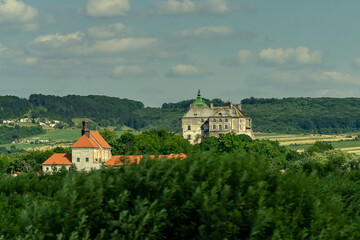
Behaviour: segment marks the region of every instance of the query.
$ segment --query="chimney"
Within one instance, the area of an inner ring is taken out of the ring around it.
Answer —
[[[213,103],[210,103],[210,108],[213,108]]]
[[[242,104],[238,104],[238,106],[237,106],[240,111],[242,111]]]
[[[81,133],[83,134],[81,134],[83,137],[84,133],[89,139],[90,135],[90,134],[88,126],[88,121],[86,120],[86,116],[84,120],[82,123],[82,129]]]
[[[233,105],[230,101],[229,108],[233,108]]]

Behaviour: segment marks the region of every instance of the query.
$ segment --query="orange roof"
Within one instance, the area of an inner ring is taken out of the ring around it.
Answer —
[[[145,156],[141,155],[116,155],[109,159],[105,164],[105,166],[120,166],[126,164],[130,164],[134,163],[139,164],[140,160]],[[180,154],[161,155],[155,156],[157,155],[151,155],[147,156],[151,159],[162,158],[174,159],[178,159],[182,160],[186,158],[186,155],[182,153]]]
[[[72,148],[99,148],[99,147],[94,140],[90,137],[88,137],[84,134],[76,143],[72,145]]]
[[[90,131],[91,136],[95,139],[97,143],[99,143],[102,148],[106,148],[110,149],[111,147],[109,145],[97,131]]]
[[[71,154],[61,153],[55,153],[48,159],[42,164],[45,165],[71,165],[72,163],[72,156]]]

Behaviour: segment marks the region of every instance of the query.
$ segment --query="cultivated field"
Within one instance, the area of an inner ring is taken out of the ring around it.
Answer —
[[[278,141],[282,145],[287,146],[293,149],[297,150],[302,151],[308,147],[316,141],[322,141],[331,143],[334,147],[334,148],[353,153],[360,154],[360,141],[356,139],[359,134],[345,134],[333,135],[311,134],[298,134],[300,135],[292,134],[283,134],[261,133],[255,133],[255,139],[268,139],[274,141]]]
[[[285,134],[263,133],[255,133],[255,139],[268,139],[273,141],[277,141],[282,145],[287,146],[298,151],[302,151],[308,147],[316,141],[322,141],[331,143],[336,149],[339,149],[360,155],[360,141],[357,140],[358,134],[323,135],[319,134]],[[2,144],[0,147],[5,147],[9,150],[14,144],[17,149],[23,149],[30,150],[39,149],[44,150],[58,146],[65,147],[70,147],[81,135],[81,129],[55,129],[47,131],[47,133],[31,137],[24,139],[25,143],[9,144]],[[129,128],[125,128],[120,131],[115,131],[119,136],[125,132],[130,132],[134,134],[141,133]],[[40,143],[38,142],[42,140],[48,140],[48,142]],[[110,127],[109,130],[115,130],[115,127]],[[32,143],[26,142],[28,140],[33,141]]]

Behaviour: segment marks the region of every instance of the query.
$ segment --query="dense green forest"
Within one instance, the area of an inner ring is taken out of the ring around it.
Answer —
[[[311,133],[335,134],[339,133],[359,131],[360,125],[360,98],[304,98],[264,99],[249,98],[242,100],[243,109],[247,114],[253,118],[253,125],[255,131],[269,132],[296,133],[306,132]]]
[[[160,107],[145,107],[142,102],[112,97],[91,95],[87,96],[70,95],[62,97],[48,95],[32,94],[28,100],[10,96],[0,97],[0,120],[26,116],[37,118],[41,117],[65,121],[70,126],[75,125],[70,119],[87,117],[92,119],[101,127],[125,125],[139,130],[164,129],[178,133],[180,129],[180,118],[186,111],[194,100],[186,100],[175,103],[165,103]],[[291,133],[307,133],[334,134],[348,132],[360,132],[360,98],[289,98],[277,99],[249,98],[241,100],[243,111],[253,119],[253,131],[264,132]],[[215,106],[221,106],[224,102],[219,99],[208,100],[204,99],[207,104],[213,102]]]
[[[60,171],[52,175],[37,175],[30,170],[15,177],[5,174],[0,175],[0,239],[359,239],[360,209],[360,162],[358,156],[333,149],[330,144],[317,142],[301,154],[268,140],[254,140],[244,135],[227,134],[217,138],[206,138],[201,144],[190,146],[180,141],[178,151],[187,151],[187,159],[181,160],[157,159],[159,160],[144,159],[138,164],[123,165],[117,168],[104,168],[90,172]],[[154,154],[168,151],[161,145],[175,136],[165,130],[157,131],[147,131],[143,136],[137,138],[128,134],[118,137],[110,131],[103,131],[102,135],[109,141],[113,148],[118,145],[117,151],[125,151],[123,146],[129,145],[128,151],[135,151],[140,154]],[[22,153],[23,161],[28,164],[35,159],[45,159],[53,153],[64,149],[55,149],[50,151]],[[152,141],[153,148],[139,148],[145,140]],[[3,163],[6,156],[1,156],[0,163]]]

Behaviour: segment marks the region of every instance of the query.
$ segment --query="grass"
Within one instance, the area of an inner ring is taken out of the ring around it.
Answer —
[[[59,146],[65,146],[63,145],[69,146],[81,137],[81,129],[54,129],[56,130],[51,130],[44,134],[33,136],[27,138],[23,140],[49,140],[49,142],[47,143],[32,144],[28,143],[5,144],[0,145],[0,147],[5,147],[9,150],[12,145],[15,145],[17,149],[26,149],[43,148]],[[119,136],[126,132],[130,132],[136,135],[140,133],[142,133],[141,132],[130,129],[124,129],[120,131],[115,131],[118,135]]]
[[[35,127],[40,125],[32,123],[26,122],[18,122],[20,123],[16,123],[21,127]]]
[[[47,139],[51,141],[75,141],[79,138],[81,137],[81,130],[79,129],[55,129],[57,130],[48,131],[50,132],[44,134],[33,136],[26,139],[32,140],[36,140],[37,139],[41,140],[44,139],[46,140]]]

